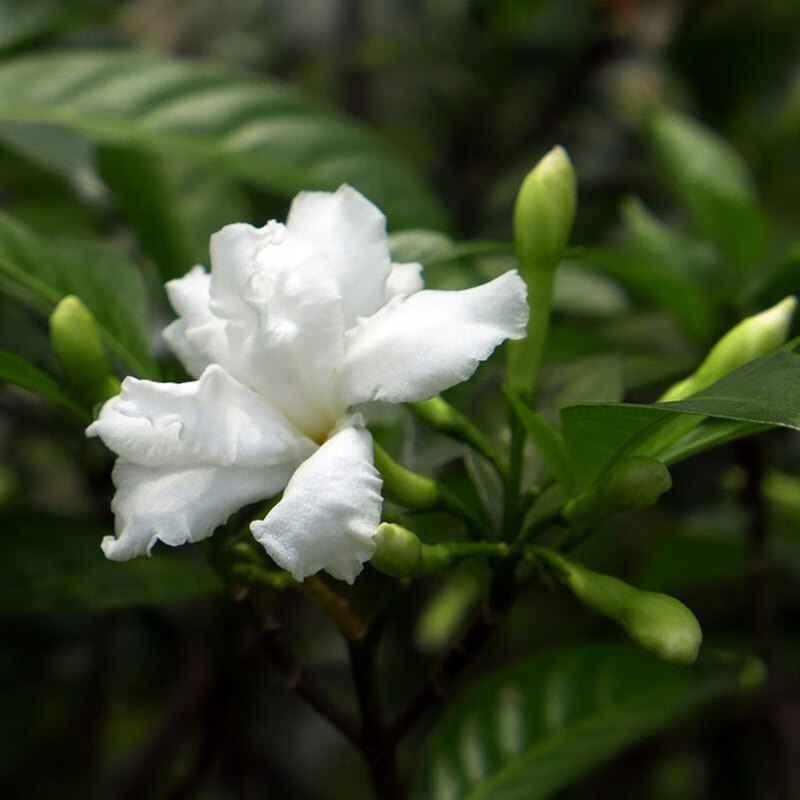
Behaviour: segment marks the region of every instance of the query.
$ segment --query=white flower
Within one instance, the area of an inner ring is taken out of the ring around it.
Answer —
[[[119,395],[109,400],[86,434],[100,437],[119,457],[114,467],[116,534],[103,539],[102,550],[110,559],[123,560],[149,552],[157,539],[172,546],[203,539],[242,506],[285,492],[265,518],[251,523],[251,530],[275,562],[300,580],[322,569],[351,583],[372,554],[381,511],[381,480],[373,464],[372,438],[352,408],[365,401],[407,402],[425,399],[469,377],[503,339],[524,337],[528,313],[525,284],[513,270],[478,288],[450,292],[423,290],[420,264],[391,264],[383,214],[355,190],[344,185],[336,193],[308,192],[296,196],[285,225],[272,221],[261,229],[244,224],[228,225],[211,238],[211,273],[198,266],[165,287],[179,316],[163,333],[167,342],[196,380],[178,385],[126,378]]]

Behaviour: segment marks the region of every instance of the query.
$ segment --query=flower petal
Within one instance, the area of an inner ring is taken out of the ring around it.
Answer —
[[[480,362],[488,357],[497,345],[508,338],[519,339],[524,337],[528,315],[525,284],[516,271],[511,271],[486,284],[462,291],[423,290],[407,297],[395,298],[377,313],[347,333],[345,357],[339,377],[341,393],[348,405],[369,401],[407,402],[423,400],[470,377]]]
[[[165,286],[170,302],[179,316],[163,332],[164,339],[183,364],[189,374],[197,378],[211,362],[224,363],[228,361],[228,351],[225,333],[225,323],[210,311],[210,275],[200,266],[196,266],[182,278],[169,281]]]
[[[263,253],[269,246],[282,243],[285,236],[285,227],[274,220],[259,228],[243,223],[228,224],[211,236],[210,245],[211,266],[210,297],[210,308],[215,315],[225,320],[254,321],[256,314],[253,281],[262,270]]]
[[[261,467],[282,464],[292,469],[317,448],[299,432],[269,401],[238,382],[217,365],[210,365],[198,380],[186,383],[163,383],[127,378],[123,383],[120,395],[105,402],[98,419],[86,430],[88,436],[99,435],[108,447],[130,462],[150,467],[185,465],[208,465],[250,467]]]
[[[422,265],[414,262],[408,263],[393,263],[390,274],[386,283],[385,302],[398,295],[409,295],[424,289],[424,281],[422,277]]]
[[[293,201],[286,223],[288,234],[312,245],[326,257],[343,299],[343,315],[346,327],[353,325],[359,317],[372,315],[384,302],[385,285],[391,269],[385,217],[377,207],[350,186],[343,185],[335,192],[301,192]]]
[[[235,511],[245,505],[277,494],[289,478],[291,468],[275,467],[257,470],[223,467],[146,467],[119,459],[114,467],[113,478],[117,491],[112,502],[117,535],[104,537],[101,546],[106,556],[113,560],[125,560],[148,553],[157,540],[172,546],[198,541],[207,537]]]
[[[282,499],[269,513],[264,520],[251,523],[251,530],[275,562],[300,580],[323,569],[336,578],[352,583],[365,561],[371,557],[375,548],[373,539],[380,521],[382,501],[380,493],[381,479],[373,464],[372,437],[363,428],[345,427],[321,446],[319,450],[298,468],[287,485]]]

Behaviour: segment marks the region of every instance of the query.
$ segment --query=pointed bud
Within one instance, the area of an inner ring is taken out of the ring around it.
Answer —
[[[666,467],[660,461],[642,456],[633,456],[616,463],[598,486],[580,494],[566,503],[562,515],[567,522],[573,525],[596,522],[615,513],[636,508],[648,508],[655,504],[662,494],[671,488],[671,477]]]
[[[513,216],[515,243],[520,263],[520,272],[527,281],[532,272],[543,270],[553,271],[560,261],[571,232],[576,208],[576,177],[570,160],[565,150],[558,145],[544,156],[532,171],[524,179],[517,198]]]
[[[63,298],[52,313],[50,319],[50,336],[52,348],[76,392],[90,404],[97,403],[119,392],[119,384],[111,372],[102,341],[93,316],[77,296],[72,295]]]
[[[513,215],[514,237],[520,272],[527,285],[529,306],[533,311],[529,318],[526,340],[508,342],[509,381],[512,387],[531,401],[537,392],[540,367],[548,334],[554,275],[572,230],[576,207],[576,176],[566,151],[560,146],[552,149],[525,178],[518,194]]]
[[[701,391],[739,367],[757,358],[770,355],[779,349],[787,340],[790,324],[797,305],[796,297],[790,296],[769,309],[743,320],[722,337],[713,347],[706,358],[692,375],[672,386],[660,398],[659,402],[682,400]]]
[[[596,573],[545,548],[539,548],[537,552],[556,578],[568,588],[585,606],[619,623],[637,644],[665,661],[679,665],[689,665],[696,660],[702,640],[702,631],[696,618],[686,606],[676,599],[665,594],[641,591],[616,578]]]

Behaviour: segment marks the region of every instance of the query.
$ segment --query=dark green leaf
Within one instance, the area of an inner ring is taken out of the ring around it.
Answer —
[[[740,268],[753,268],[763,254],[768,232],[767,221],[757,202],[755,189],[747,166],[736,151],[725,141],[696,121],[675,112],[661,111],[651,115],[648,126],[649,139],[663,170],[692,216],[697,227],[719,247],[731,264]]]
[[[781,352],[772,356],[754,360],[734,371],[704,391],[682,401],[649,405],[621,404],[591,404],[571,406],[562,410],[562,430],[567,447],[584,480],[591,484],[619,457],[637,454],[661,458],[670,463],[726,441],[756,432],[767,426],[779,426],[800,429],[800,408],[796,401],[800,388],[800,356],[792,352]],[[711,424],[700,430],[698,417],[712,417],[730,422]]]
[[[0,288],[18,298],[43,315],[48,315],[63,296],[73,294],[78,295],[92,312],[107,345],[139,375],[153,376],[155,368],[147,352],[147,318],[145,290],[140,275],[130,263],[112,250],[92,243],[55,241],[39,237],[11,217],[0,213]]]
[[[670,666],[628,645],[582,645],[531,658],[499,671],[462,693],[432,730],[412,792],[413,800],[539,800],[578,780],[591,768],[605,763],[634,742],[658,732],[708,702],[737,689],[738,668],[707,663],[688,668]]]
[[[439,229],[447,224],[442,207],[407,162],[385,147],[376,136],[322,103],[276,80],[255,80],[223,68],[166,59],[150,54],[123,52],[61,52],[21,59],[0,66],[0,120],[56,124],[81,132],[97,143],[149,147],[168,155],[191,157],[210,163],[221,172],[287,196],[303,189],[330,189],[348,181],[376,202],[387,214],[395,228],[425,225]]]
[[[218,579],[198,553],[186,548],[174,553],[158,547],[152,558],[139,558],[123,563],[106,560],[100,549],[100,540],[110,531],[95,521],[41,514],[7,514],[0,517],[0,615],[40,612],[95,610],[145,604],[176,602],[218,591],[221,587]]]
[[[77,404],[71,398],[56,380],[29,362],[13,353],[0,349],[0,382],[5,381],[16,385],[55,401],[68,410],[82,418],[86,416],[85,411]]]

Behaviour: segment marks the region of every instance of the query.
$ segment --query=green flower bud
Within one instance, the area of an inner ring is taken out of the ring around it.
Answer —
[[[382,522],[374,539],[376,546],[376,550],[370,561],[371,566],[377,570],[393,577],[402,578],[417,576],[422,565],[422,543],[413,532],[397,524]]]
[[[533,272],[544,270],[553,271],[559,263],[571,232],[576,208],[576,177],[570,160],[565,150],[558,145],[544,156],[532,171],[524,179],[516,201],[513,218],[515,243],[520,263],[521,274],[528,281]]]
[[[713,347],[706,358],[692,375],[670,387],[660,398],[660,402],[682,400],[701,391],[739,367],[757,358],[772,354],[786,342],[791,321],[797,305],[795,297],[789,296],[771,308],[756,315],[744,319],[721,338]]]
[[[441,501],[441,492],[438,482],[431,478],[417,474],[407,469],[396,462],[376,442],[374,446],[375,464],[383,479],[383,495],[389,500],[410,509],[423,510],[435,507]]]
[[[418,578],[433,574],[464,560],[476,558],[506,558],[510,552],[509,546],[502,542],[446,542],[430,545],[421,542],[415,533],[395,523],[381,523],[375,537],[376,550],[371,560],[372,566],[379,571],[400,578]]]
[[[616,463],[598,486],[580,494],[566,503],[562,515],[567,522],[573,525],[596,522],[615,513],[636,508],[647,508],[655,504],[662,494],[671,489],[671,477],[666,467],[660,461],[642,456],[633,456]]]
[[[530,400],[537,391],[539,373],[548,332],[554,275],[570,235],[576,210],[576,177],[568,155],[562,147],[554,147],[524,179],[516,201],[513,217],[514,236],[520,272],[528,287],[528,301],[532,312],[529,319],[526,339],[508,343],[509,380],[512,387]]]
[[[97,403],[119,392],[119,383],[111,373],[104,347],[93,316],[77,296],[72,295],[63,298],[50,316],[50,336],[52,348],[76,392],[89,404]]]
[[[676,599],[665,594],[641,591],[616,578],[596,573],[557,554],[540,547],[536,552],[560,582],[564,584],[584,605],[620,624],[637,644],[665,661],[679,665],[689,665],[696,660],[702,640],[702,631],[696,618],[686,606]]]

